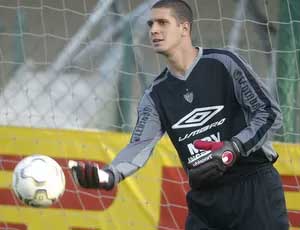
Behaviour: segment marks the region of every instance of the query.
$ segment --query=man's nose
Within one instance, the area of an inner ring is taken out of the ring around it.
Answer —
[[[158,29],[157,25],[154,23],[151,28],[150,31],[151,35],[157,34],[159,30]]]

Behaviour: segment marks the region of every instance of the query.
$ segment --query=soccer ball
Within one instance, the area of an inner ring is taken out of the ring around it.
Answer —
[[[35,207],[47,207],[55,203],[64,192],[65,188],[65,177],[62,169],[58,163],[53,159],[47,156],[43,155],[31,155],[21,160],[16,166],[13,173],[13,189],[15,194],[21,201],[27,205]]]

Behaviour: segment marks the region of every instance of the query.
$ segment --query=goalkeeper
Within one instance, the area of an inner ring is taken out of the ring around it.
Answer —
[[[273,166],[278,157],[271,145],[270,141],[275,131],[281,127],[282,117],[279,106],[258,78],[251,67],[235,53],[225,49],[209,49],[193,46],[191,41],[192,11],[189,5],[181,0],[161,0],[152,5],[150,18],[148,21],[149,35],[154,51],[164,56],[168,65],[145,92],[138,106],[138,120],[129,143],[106,168],[100,169],[97,164],[77,162],[71,162],[73,177],[80,186],[88,188],[110,189],[145,165],[159,139],[167,132],[177,151],[183,166],[188,176],[191,189],[187,194],[188,214],[186,225],[187,230],[213,229],[256,230],[288,230],[288,220],[283,189],[279,174]]]

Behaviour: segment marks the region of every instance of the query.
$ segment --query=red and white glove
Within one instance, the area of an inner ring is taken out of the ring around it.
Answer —
[[[68,166],[71,170],[73,178],[75,182],[75,183],[84,188],[91,188],[100,189],[111,190],[114,186],[114,176],[112,172],[108,169],[103,170],[99,168],[98,164],[94,163],[84,162],[78,162],[71,160],[68,162]]]
[[[188,165],[189,169],[188,171],[190,187],[195,188],[201,188],[202,185],[212,182],[216,179],[222,176],[226,172],[228,168],[232,167],[239,157],[240,155],[240,151],[238,146],[235,142],[231,141],[217,142],[204,141],[200,140],[195,140],[193,144],[197,149],[201,150],[205,150],[199,158],[194,162],[190,165]]]

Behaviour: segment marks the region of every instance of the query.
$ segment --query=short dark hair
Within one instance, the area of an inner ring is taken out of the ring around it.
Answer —
[[[159,0],[152,6],[152,10],[154,8],[169,8],[173,10],[174,15],[179,22],[189,21],[187,22],[189,22],[191,27],[192,27],[193,17],[192,9],[191,8],[185,1],[181,0]]]

